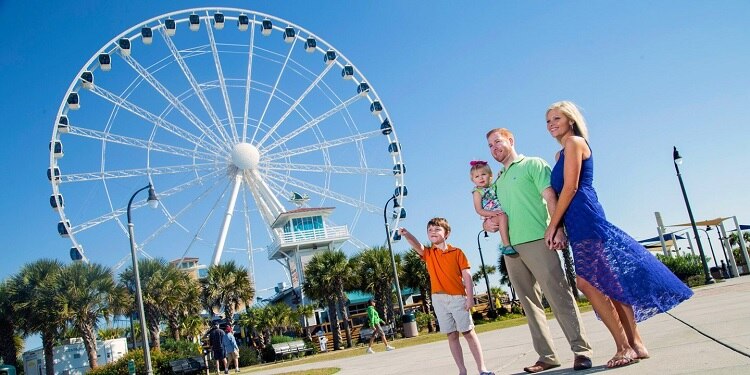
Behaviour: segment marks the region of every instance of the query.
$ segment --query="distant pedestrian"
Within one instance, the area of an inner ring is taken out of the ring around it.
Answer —
[[[233,363],[236,372],[240,372],[239,365],[239,348],[234,335],[233,330],[231,325],[227,325],[225,331],[226,333],[223,339],[223,344],[226,355],[227,362],[226,367],[227,373],[229,369],[229,365]]]
[[[467,374],[458,332],[462,333],[467,342],[478,369],[481,375],[495,375],[487,370],[483,357],[481,345],[475,331],[470,311],[474,304],[473,285],[469,262],[462,250],[446,243],[452,229],[445,218],[432,218],[427,225],[427,232],[431,245],[428,249],[420,243],[405,227],[398,230],[425,262],[430,278],[433,305],[440,327],[440,331],[447,334],[450,351],[461,375]]]
[[[221,367],[219,363],[223,363],[224,367],[224,373],[228,374],[227,364],[226,357],[226,352],[224,348],[224,339],[225,333],[219,327],[218,322],[214,322],[212,328],[209,332],[209,340],[212,350],[213,357],[216,362],[217,375],[218,373],[219,375]]]
[[[392,346],[388,345],[387,339],[385,334],[381,326],[381,324],[385,323],[379,316],[378,312],[375,308],[375,301],[371,299],[368,304],[367,313],[369,326],[373,331],[369,341],[369,345],[366,352],[370,354],[374,353],[372,346],[377,335],[380,335],[383,342],[386,347],[386,351],[390,351],[396,349]]]
[[[547,245],[551,247],[555,234],[563,223],[573,250],[578,287],[586,296],[614,339],[618,351],[607,363],[608,368],[627,366],[649,357],[636,324],[658,313],[665,312],[692,296],[693,292],[686,286],[665,266],[639,243],[607,220],[593,187],[593,154],[588,141],[588,132],[584,118],[575,104],[567,100],[550,105],[546,114],[547,131],[564,147],[556,155],[557,161],[551,173],[551,185],[559,195],[557,204],[545,234]]]

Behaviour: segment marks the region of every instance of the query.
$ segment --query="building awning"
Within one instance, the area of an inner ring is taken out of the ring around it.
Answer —
[[[676,232],[672,232],[674,233],[667,233],[663,235],[663,237],[665,241],[670,240],[685,239],[685,237],[683,236],[673,234]],[[654,237],[638,241],[640,243],[648,243],[660,241],[660,240],[659,236],[655,236],[657,237]]]

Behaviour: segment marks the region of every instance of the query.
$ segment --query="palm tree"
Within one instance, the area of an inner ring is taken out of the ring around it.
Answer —
[[[54,343],[65,324],[59,307],[49,291],[54,287],[59,274],[64,265],[60,261],[49,259],[41,259],[31,263],[26,264],[16,275],[12,277],[7,285],[10,299],[14,306],[18,324],[24,337],[34,333],[40,333],[44,352],[46,375],[54,375],[53,349]]]
[[[207,325],[201,317],[197,315],[189,315],[184,317],[181,323],[182,332],[190,341],[195,342],[199,342],[203,334],[207,328]]]
[[[65,267],[61,271],[51,292],[55,294],[55,298],[60,304],[62,314],[81,334],[88,355],[89,365],[91,369],[97,368],[96,329],[100,318],[108,317],[116,313],[113,309],[117,304],[114,300],[119,293],[111,270],[103,265],[78,262]]]
[[[400,276],[400,281],[403,286],[415,290],[419,290],[422,297],[422,311],[429,314],[431,313],[431,289],[429,275],[425,263],[414,250],[407,252],[404,258],[403,268],[403,272]],[[435,332],[434,320],[430,319],[428,326],[428,332]]]
[[[355,284],[355,289],[364,292],[372,294],[376,304],[376,310],[384,312],[383,316],[387,322],[394,319],[393,304],[393,293],[394,275],[391,263],[390,253],[387,248],[379,247],[373,247],[365,250],[354,256],[351,261],[356,274],[360,276]]]
[[[337,291],[337,283],[336,279],[340,277],[331,271],[340,260],[342,255],[345,260],[346,258],[341,251],[328,250],[315,254],[305,268],[305,280],[303,284],[303,292],[311,299],[324,302],[327,305],[329,321],[333,339],[333,344],[334,350],[341,350],[341,335],[338,326],[339,316],[337,306],[339,298]]]
[[[105,340],[114,339],[126,336],[126,329],[114,327],[110,328],[102,328],[98,330],[97,335],[98,339]]]
[[[208,267],[207,277],[201,280],[202,290],[202,299],[205,307],[212,311],[216,308],[220,311],[223,308],[227,322],[231,325],[233,320],[235,311],[239,309],[242,302],[246,307],[255,296],[255,290],[249,275],[247,269],[238,265],[233,261],[225,263]]]
[[[17,367],[17,353],[19,348],[16,344],[14,338],[16,335],[16,315],[13,302],[11,300],[10,293],[8,289],[8,280],[0,282],[0,358],[3,363]]]
[[[502,255],[500,255],[498,261],[498,267],[497,269],[499,273],[500,277],[499,281],[501,285],[507,285],[511,291],[512,301],[516,301],[516,295],[510,279],[505,260],[505,257]]]

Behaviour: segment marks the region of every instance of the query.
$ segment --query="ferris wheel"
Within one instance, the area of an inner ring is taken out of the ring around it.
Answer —
[[[341,52],[315,34],[288,21],[266,14],[235,8],[196,8],[165,14],[143,21],[113,38],[86,62],[70,85],[55,117],[50,144],[47,176],[53,189],[49,204],[59,213],[58,234],[71,240],[71,259],[112,263],[128,257],[126,208],[129,196],[145,184],[152,184],[160,200],[156,210],[148,209],[145,201],[135,201],[132,207],[138,230],[136,248],[147,256],[176,258],[212,256],[214,265],[223,256],[252,257],[252,249],[274,241],[272,223],[282,213],[301,207],[336,207],[327,220],[346,227],[351,235],[343,246],[361,248],[382,242],[383,202],[395,195],[396,206],[402,206],[407,192],[404,177],[406,170],[394,124],[371,82]],[[406,213],[402,207],[386,217],[394,229]]]

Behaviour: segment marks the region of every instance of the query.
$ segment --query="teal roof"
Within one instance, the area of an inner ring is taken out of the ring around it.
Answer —
[[[347,293],[347,296],[350,302],[349,303],[350,305],[354,305],[363,303],[367,303],[373,296],[371,293],[357,291]],[[411,288],[402,288],[402,296],[409,296],[414,294],[418,294],[418,291],[416,291]]]

